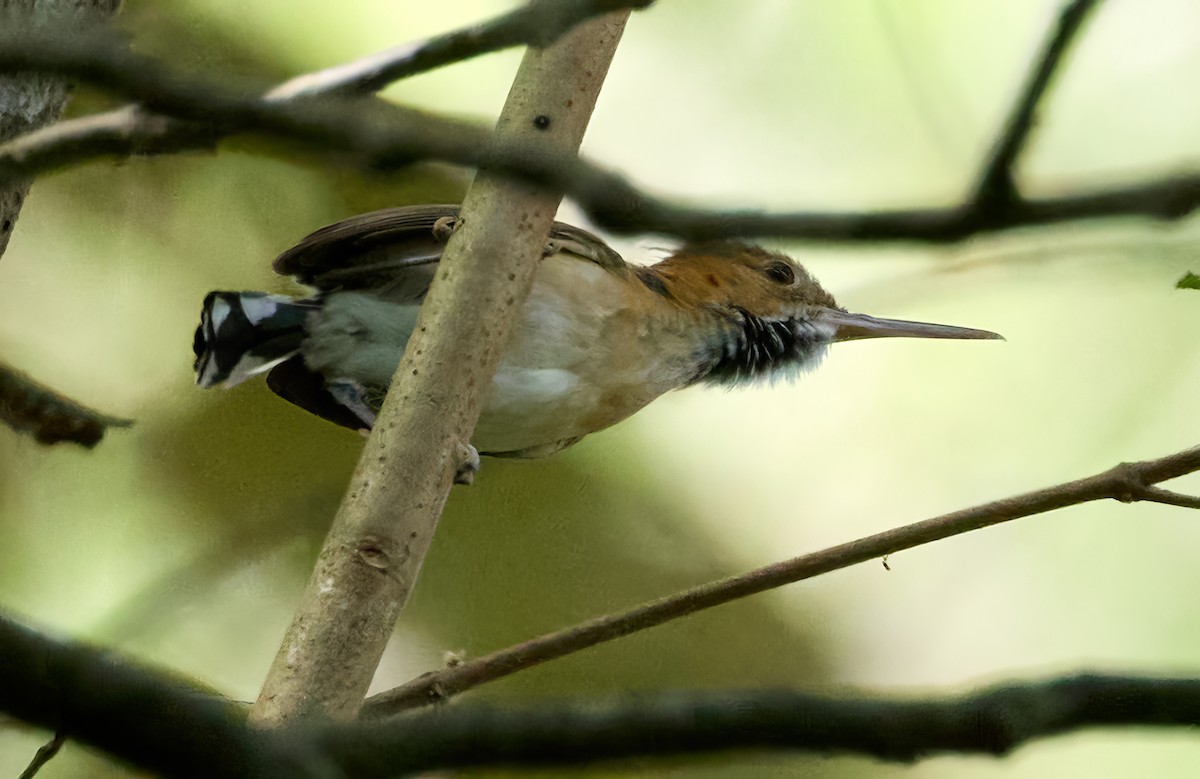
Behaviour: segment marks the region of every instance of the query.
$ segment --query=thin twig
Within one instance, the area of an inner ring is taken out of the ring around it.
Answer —
[[[523,44],[544,47],[590,17],[613,10],[649,7],[655,0],[532,0],[523,7],[481,23],[415,43],[406,44],[352,61],[289,79],[265,92],[264,102],[285,103],[301,98],[361,95],[378,90],[395,81],[498,50]],[[0,179],[15,179],[103,157],[123,158],[212,148],[217,140],[237,128],[216,130],[211,122],[195,122],[154,113],[135,103],[110,111],[60,122],[47,128],[25,134],[15,143],[0,146]],[[480,138],[463,137],[465,144],[480,143]],[[431,126],[432,138],[442,131]]]
[[[38,749],[30,763],[17,779],[34,779],[38,772],[57,755],[66,741],[66,734],[60,730],[48,741]]]
[[[427,673],[403,685],[368,699],[363,716],[383,716],[452,696],[482,684],[516,673],[544,662],[742,598],[952,536],[1017,519],[1096,500],[1149,501],[1200,508],[1200,499],[1160,492],[1154,484],[1200,470],[1200,446],[1164,458],[1136,463],[1123,463],[1097,475],[954,512],[887,531],[700,586],[615,614],[604,616],[518,644],[443,670]],[[1175,497],[1188,497],[1186,503]]]
[[[1152,502],[1185,508],[1200,509],[1200,496],[1187,495],[1156,487],[1147,487],[1140,492],[1137,500]]]
[[[396,81],[486,54],[521,45],[545,47],[581,23],[594,16],[616,10],[646,8],[655,0],[531,0],[524,6],[481,23],[421,41],[405,44],[340,65],[291,79],[270,90],[265,96],[271,100],[290,100],[298,97],[344,93],[365,95],[379,90]]]
[[[1036,116],[1048,86],[1061,70],[1060,65],[1090,12],[1097,6],[1099,0],[1071,0],[1060,14],[1057,25],[1044,47],[999,136],[989,159],[984,166],[973,201],[980,210],[1004,211],[1014,206],[1020,198],[1014,179],[1014,168],[1034,129]]]
[[[0,66],[50,69],[136,97],[177,118],[153,117],[125,110],[65,123],[56,130],[34,133],[0,147],[0,182],[101,158],[209,148],[221,138],[239,131],[300,141],[314,151],[372,170],[391,169],[424,159],[489,169],[560,189],[579,203],[599,226],[618,233],[655,232],[695,239],[759,235],[783,236],[830,242],[915,242],[951,244],[973,236],[1018,228],[1115,217],[1183,218],[1200,207],[1200,174],[1182,174],[1098,191],[1045,198],[1016,197],[998,208],[981,183],[973,199],[958,207],[859,213],[724,211],[685,207],[650,195],[619,176],[573,157],[548,157],[528,148],[491,149],[489,132],[479,126],[384,104],[380,101],[263,101],[260,88],[229,88],[227,79],[206,81],[173,73],[167,64],[136,56],[110,41],[84,39],[67,42],[0,35]],[[981,179],[995,180],[997,165],[1012,163],[1028,137],[1037,105],[1056,65],[1060,65],[1070,39],[1090,4],[1075,0],[1035,70],[1031,85],[1015,103],[1010,122]]]

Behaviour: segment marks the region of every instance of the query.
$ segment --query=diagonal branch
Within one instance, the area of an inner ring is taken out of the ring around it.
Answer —
[[[1021,199],[1014,178],[1014,168],[1018,158],[1029,140],[1042,99],[1051,81],[1059,71],[1062,60],[1074,41],[1087,16],[1098,5],[1098,0],[1070,0],[1061,13],[1056,28],[1046,44],[1029,77],[985,165],[973,199],[976,208],[985,211],[991,210],[1006,211]]]
[[[457,30],[422,41],[402,45],[347,63],[291,79],[270,90],[266,96],[273,100],[286,100],[307,96],[337,94],[368,94],[382,89],[393,82],[482,55],[522,45],[546,47],[581,23],[595,16],[615,10],[647,8],[655,0],[530,0],[524,6],[480,24]]]
[[[55,733],[53,737],[38,749],[34,757],[26,768],[17,779],[34,779],[38,772],[50,762],[60,751],[66,740],[65,734],[60,731]]]
[[[266,92],[263,102],[284,103],[303,98],[361,95],[381,89],[390,83],[450,64],[517,45],[545,46],[594,15],[623,8],[646,8],[654,0],[531,0],[524,7],[479,24],[416,43],[408,44],[315,72],[291,78]],[[208,119],[221,118],[218,112],[195,122],[152,112],[135,103],[109,112],[68,120],[22,136],[17,142],[0,146],[0,179],[45,172],[103,157],[123,158],[213,148],[219,139],[237,128],[216,129]],[[464,145],[480,143],[478,127],[461,140]],[[0,49],[9,48],[13,40],[30,45],[23,35],[12,35],[9,44],[0,42]],[[128,56],[117,42],[108,42],[119,56]],[[430,137],[435,137],[446,128],[427,127]],[[75,73],[76,78],[87,79],[86,74]],[[139,68],[135,61],[126,72]]]
[[[133,421],[105,415],[87,408],[0,362],[0,421],[17,432],[32,434],[39,443],[46,444],[69,442],[91,448],[101,440],[109,427],[129,427]]]
[[[251,715],[252,722],[268,726],[315,714],[344,720],[356,717],[387,642],[416,579],[453,483],[469,482],[480,463],[469,443],[505,344],[519,318],[562,197],[561,192],[525,185],[483,170],[474,179],[430,290],[425,298],[384,402],[294,617]],[[527,49],[497,124],[496,142],[520,142],[561,155],[577,151],[630,12],[619,11],[587,21],[546,49]]]
[[[364,716],[383,716],[447,697],[543,663],[603,643],[742,598],[946,538],[1006,522],[1096,500],[1149,501],[1199,507],[1200,499],[1168,500],[1153,485],[1200,470],[1200,446],[1159,459],[1119,465],[1097,475],[954,512],[887,531],[700,586],[641,605],[625,612],[599,617],[436,672],[427,673],[403,685],[370,698],[364,710]]]

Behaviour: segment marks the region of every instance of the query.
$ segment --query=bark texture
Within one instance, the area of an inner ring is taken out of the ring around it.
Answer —
[[[472,433],[511,327],[520,314],[562,194],[505,179],[481,170],[465,198],[460,224],[446,251],[388,395],[299,606],[250,718],[263,725],[316,714],[346,720],[356,716],[399,614],[410,593]],[[528,49],[497,126],[497,144],[535,141],[547,151],[566,154],[577,151],[629,12],[621,11],[587,21],[545,49]]]

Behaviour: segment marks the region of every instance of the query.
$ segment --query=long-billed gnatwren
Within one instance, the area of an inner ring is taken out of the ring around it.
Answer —
[[[549,455],[632,415],[665,392],[699,383],[737,385],[777,376],[790,376],[817,365],[833,342],[880,337],[996,339],[999,335],[983,330],[879,318],[846,312],[797,262],[780,253],[736,241],[687,245],[652,266],[632,266],[599,238],[579,228],[555,222],[522,316],[507,345],[471,443],[483,454],[531,458]],[[317,290],[302,299],[258,292],[212,292],[206,297],[194,342],[196,382],[202,387],[232,386],[266,370],[268,387],[285,399],[338,425],[369,430],[396,369],[459,212],[455,205],[427,205],[387,209],[351,218],[316,231],[277,258],[274,268]]]

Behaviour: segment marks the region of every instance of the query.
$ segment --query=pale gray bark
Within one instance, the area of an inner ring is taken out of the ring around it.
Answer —
[[[562,194],[481,171],[466,196],[457,232],[452,237],[382,409],[292,623],[281,646],[250,719],[267,725],[314,714],[349,720],[357,714],[398,615],[409,596],[455,476],[465,459],[467,446],[511,328],[520,314]],[[629,12],[623,10],[584,23],[546,49],[528,49],[497,126],[496,142],[534,144],[553,154],[577,151]]]

